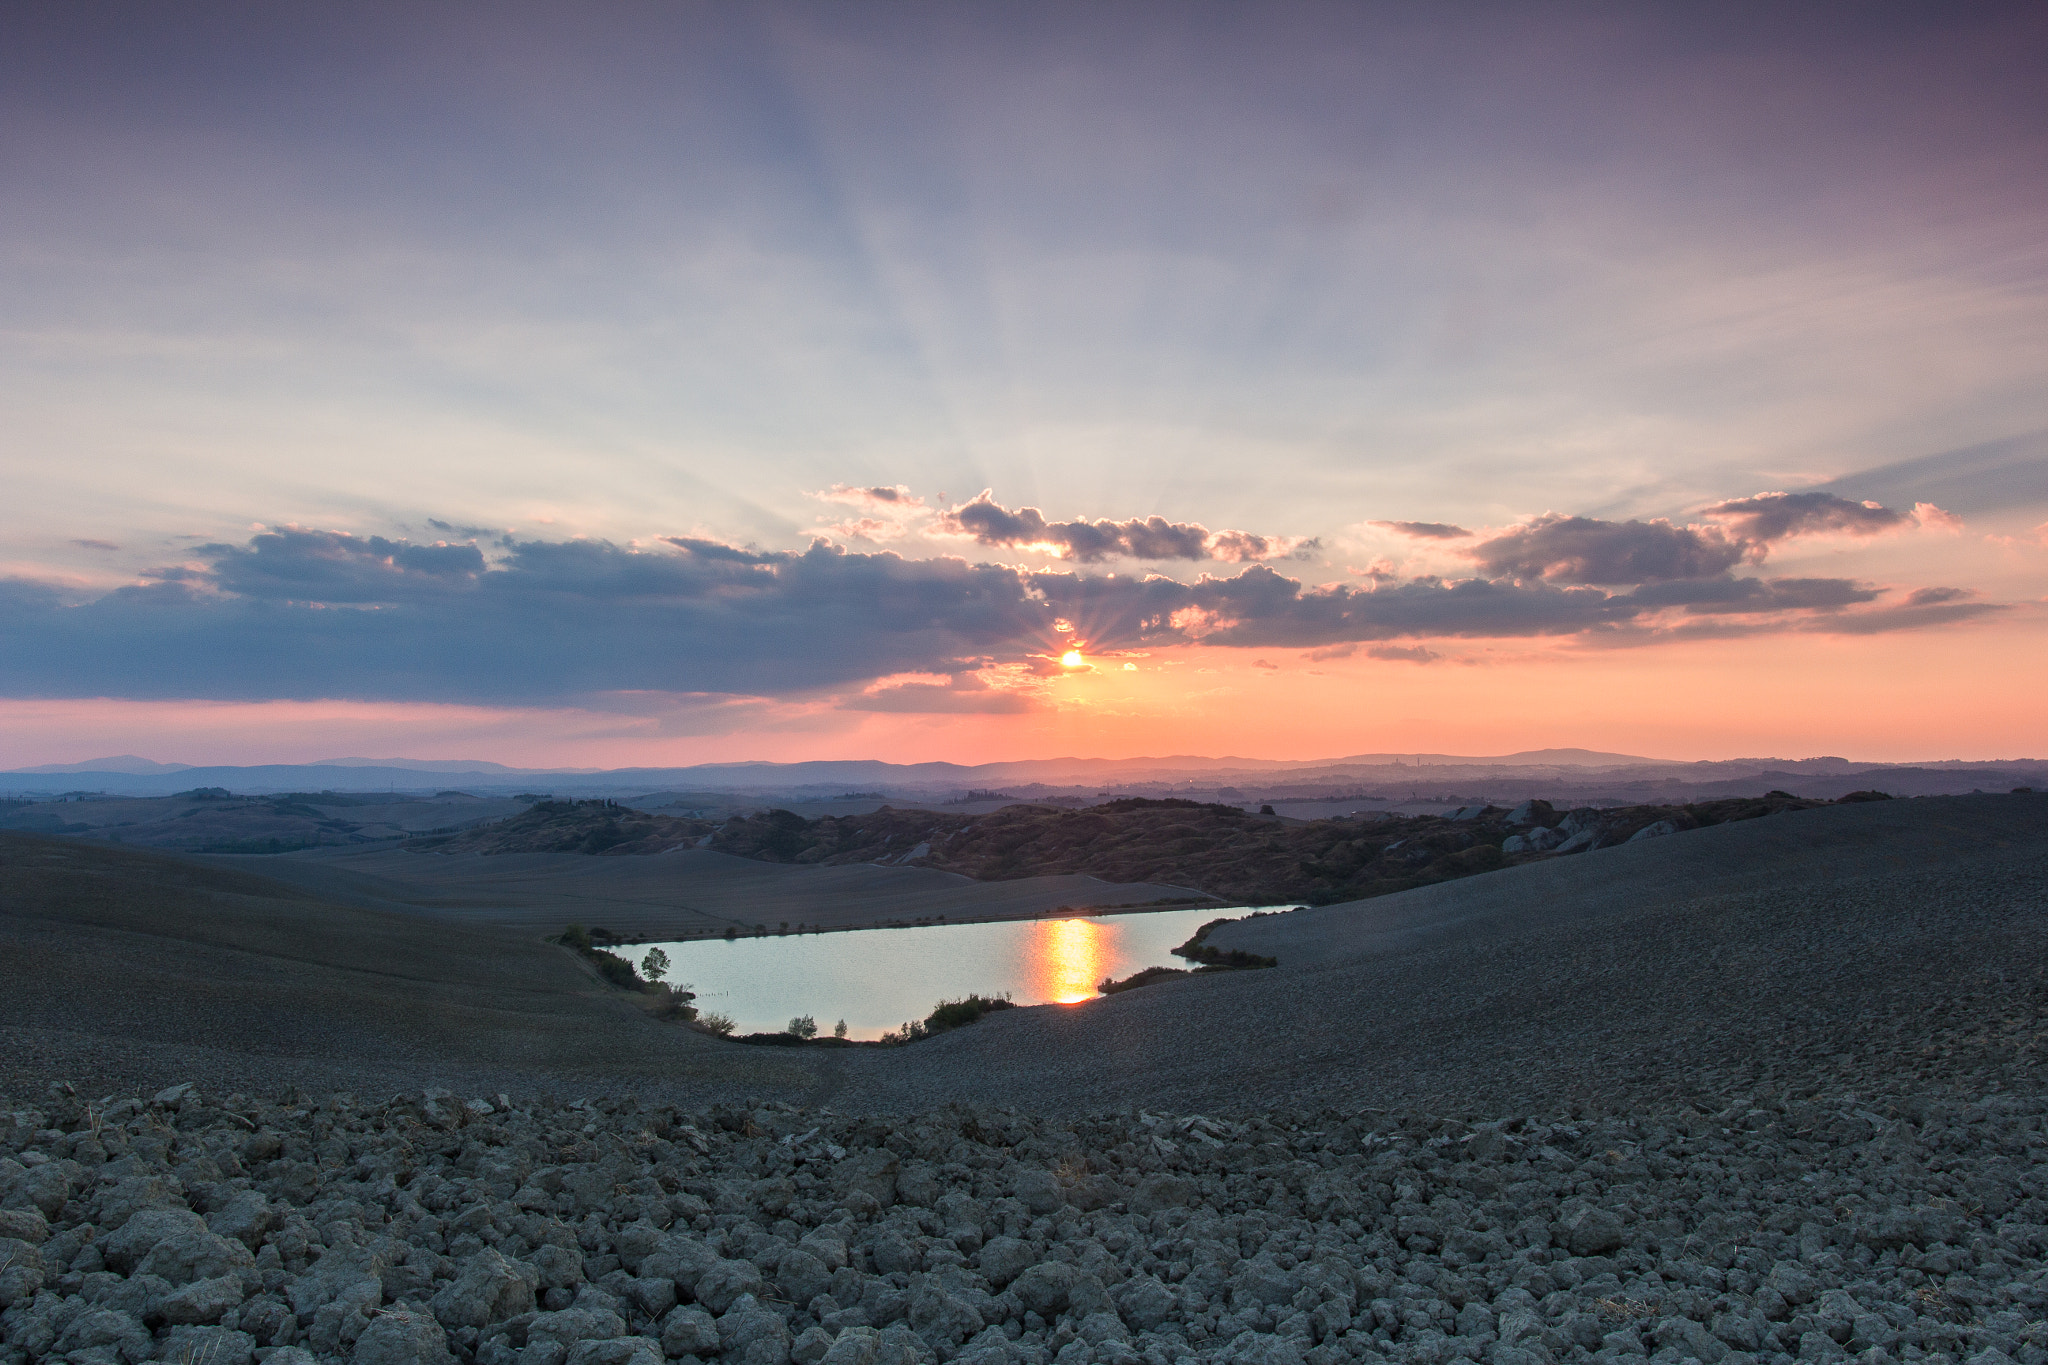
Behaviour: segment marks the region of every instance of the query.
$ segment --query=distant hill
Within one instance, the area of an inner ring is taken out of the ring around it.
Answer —
[[[18,769],[13,772],[28,774],[56,774],[105,773],[131,775],[174,773],[186,770],[190,765],[174,763],[161,763],[134,755],[121,755],[68,764],[50,764]]]
[[[1302,901],[1319,904],[1370,897],[1626,841],[1647,829],[1655,836],[1822,805],[1778,793],[1685,806],[1641,806],[1561,815],[1542,803],[1531,803],[1517,822],[1501,807],[1470,807],[1451,815],[1290,820],[1216,803],[1128,798],[1077,810],[1019,803],[982,816],[886,807],[865,814],[808,819],[781,809],[717,824],[645,813],[604,801],[544,802],[509,820],[406,845],[409,850],[449,854],[580,853],[605,856],[653,855],[686,845],[765,862],[832,866],[862,863],[931,868],[987,882],[1079,874],[1115,883],[1158,883],[1196,888],[1220,899],[1256,904]]]
[[[1116,759],[1060,758],[968,765],[940,762],[897,764],[874,760],[729,763],[601,770],[512,768],[486,761],[342,758],[319,764],[191,767],[129,756],[0,772],[0,795],[30,796],[77,792],[163,797],[197,787],[220,787],[240,795],[313,791],[423,793],[456,788],[481,795],[624,796],[670,791],[725,793],[782,805],[862,790],[900,799],[939,799],[970,790],[998,788],[1030,798],[1199,795],[1235,801],[1343,799],[1353,793],[1518,801],[1532,795],[1575,803],[1700,799],[1778,786],[1797,795],[1830,798],[1864,786],[1915,796],[2048,785],[2048,760],[2016,760],[1976,763],[1951,759],[1903,767],[1830,757],[1683,762],[1563,747],[1493,756],[1378,753],[1332,759],[1288,760],[1175,756]]]

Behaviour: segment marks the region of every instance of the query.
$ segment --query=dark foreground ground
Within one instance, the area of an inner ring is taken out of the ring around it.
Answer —
[[[2018,1086],[2039,1073],[2048,936],[2048,795],[1926,799],[1831,807],[1690,832],[1366,901],[1231,926],[1216,941],[1278,956],[1279,969],[1178,980],[1078,1006],[1012,1010],[903,1050],[750,1049],[648,1018],[536,935],[328,902],[261,878],[154,855],[20,836],[0,837],[0,1086],[31,1099],[53,1078],[102,1094],[198,1080],[214,1091],[267,1089],[285,1083],[379,1094],[440,1084],[469,1093],[583,1095],[625,1090],[676,1104],[764,1098],[905,1113],[960,1099],[1077,1113],[1133,1103],[1200,1112],[1252,1112],[1270,1104],[1423,1105],[1472,1111],[1566,1100],[1622,1109],[1655,1098],[1701,1102],[1785,1075],[1822,1076],[1852,1086],[1944,1085],[1949,1072]]]
[[[901,1050],[751,1050],[648,1020],[559,951],[522,936],[325,903],[255,877],[67,843],[19,838],[0,847],[0,1051],[14,1110],[0,1114],[0,1365],[309,1365],[313,1359],[368,1365],[1074,1365],[1639,1362],[2048,1362],[2048,1088],[2041,1083],[2047,800],[2009,797],[1846,806],[1695,833],[1224,931],[1233,941],[1282,955],[1278,970],[1184,980],[1069,1009],[1021,1009]]]

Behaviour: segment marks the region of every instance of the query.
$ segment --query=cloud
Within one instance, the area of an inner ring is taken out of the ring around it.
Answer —
[[[415,544],[374,536],[361,538],[339,533],[289,527],[256,535],[246,547],[217,544],[201,545],[195,553],[212,562],[214,582],[220,590],[248,597],[340,603],[387,602],[443,595],[472,586],[485,567],[482,552],[473,544]]]
[[[1709,525],[1676,525],[1665,519],[1609,521],[1550,512],[1487,539],[1463,553],[1491,576],[1604,585],[1640,585],[1680,580],[1719,579],[1739,563],[1763,564],[1773,543],[1803,535],[1829,533],[1868,536],[1921,524],[1949,529],[1956,519],[1928,503],[1907,514],[1870,502],[1853,502],[1822,491],[1798,493],[1767,492],[1714,504],[1703,510]]]
[[[1912,520],[1923,528],[1951,533],[1961,533],[1965,524],[1963,518],[1930,502],[1915,502],[1912,513]]]
[[[763,550],[681,535],[638,548],[597,540],[496,540],[487,548],[288,527],[196,550],[192,561],[83,602],[68,588],[30,579],[0,579],[0,693],[17,696],[313,698],[531,704],[627,692],[805,697],[863,688],[850,710],[1006,713],[1036,705],[1028,678],[1060,676],[1059,653],[1081,640],[1092,657],[1192,645],[1393,657],[1438,639],[1545,638],[1637,645],[1707,630],[1736,634],[1795,628],[1860,633],[1936,625],[2001,608],[1964,599],[1962,589],[1925,589],[1887,607],[1880,587],[1845,579],[1708,576],[1643,583],[1626,592],[1541,578],[1387,579],[1311,586],[1262,564],[1186,582],[1161,574],[1085,573],[851,551],[821,540],[802,551]]]
[[[1315,539],[1261,536],[1237,530],[1212,531],[1198,523],[1171,522],[1156,516],[1142,519],[1048,522],[1037,507],[1006,508],[994,501],[990,489],[940,515],[938,525],[948,533],[969,537],[986,547],[1033,548],[1077,563],[1096,563],[1119,558],[1153,561],[1215,561],[1249,564],[1287,558],[1305,558],[1321,544]]]
[[[1732,538],[1747,544],[1762,545],[1799,535],[1828,532],[1867,536],[1913,524],[1913,515],[1892,510],[1874,502],[1854,502],[1819,490],[1799,493],[1767,492],[1706,507],[1702,514],[1724,525]]]
[[[1850,579],[1820,578],[1785,578],[1765,579],[1724,576],[1712,579],[1671,582],[1641,586],[1629,595],[1629,600],[1655,607],[1681,607],[1690,614],[1751,614],[1796,611],[1833,610],[1877,600],[1882,590]]]
[[[855,487],[836,483],[829,489],[813,495],[823,500],[864,507],[875,506],[920,508],[925,505],[923,499],[912,495],[904,485]]]
[[[1751,553],[1751,547],[1712,528],[1675,526],[1665,520],[1614,522],[1575,516],[1547,514],[1478,544],[1466,553],[1490,576],[1602,584],[1638,584],[1677,579],[1710,578],[1724,573]]]
[[[1368,657],[1389,661],[1403,661],[1425,664],[1439,661],[1444,656],[1424,646],[1407,647],[1390,645],[1377,645],[1366,650]]]
[[[894,713],[961,714],[1019,714],[1041,709],[1033,695],[1021,690],[991,687],[975,673],[960,673],[943,682],[915,681],[870,687],[837,703],[842,710]]]
[[[71,540],[69,543],[82,548],[106,552],[112,552],[120,550],[121,546],[115,543],[100,539],[80,538]]]
[[[828,531],[843,537],[871,541],[885,541],[905,538],[919,530],[936,515],[935,511],[903,485],[862,487],[836,484],[830,488],[810,495],[820,500],[858,509],[863,515],[827,524]]]
[[[1390,531],[1410,538],[1443,540],[1469,537],[1473,533],[1452,524],[1430,522],[1373,520],[1364,524]]]

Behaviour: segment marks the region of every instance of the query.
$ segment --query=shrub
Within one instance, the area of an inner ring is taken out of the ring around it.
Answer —
[[[705,1011],[699,1013],[695,1021],[697,1026],[708,1032],[721,1036],[731,1036],[736,1028],[736,1022],[729,1016],[720,1012]]]
[[[646,984],[637,974],[630,962],[611,953],[600,950],[594,950],[586,956],[605,978],[612,984],[624,989],[635,990],[644,989]]]
[[[1163,966],[1153,966],[1120,980],[1107,977],[1098,987],[1099,992],[1105,996],[1152,984],[1165,979],[1192,975],[1188,970]]]
[[[1205,945],[1188,946],[1174,950],[1176,955],[1210,968],[1237,969],[1271,968],[1278,965],[1276,958],[1238,950],[1223,950]]]
[[[813,1017],[807,1015],[794,1018],[788,1024],[786,1032],[800,1039],[808,1040],[817,1037],[818,1027]]]
[[[927,1018],[926,1025],[929,1031],[936,1033],[973,1023],[987,1013],[1014,1007],[1007,993],[999,997],[984,997],[977,994],[955,1001],[942,1001]]]
[[[696,1018],[697,1012],[692,1003],[696,994],[686,987],[676,987],[658,983],[654,988],[658,998],[653,1010],[657,1017],[667,1019],[678,1019],[687,1023]]]
[[[807,1040],[787,1031],[776,1033],[766,1033],[758,1032],[734,1037],[734,1041],[748,1045],[778,1047],[800,1047],[806,1045]]]

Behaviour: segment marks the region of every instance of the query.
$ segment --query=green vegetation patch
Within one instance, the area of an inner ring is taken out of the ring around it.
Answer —
[[[554,941],[572,950],[592,965],[609,984],[642,997],[651,1012],[658,1017],[690,1022],[697,1018],[694,992],[664,983],[659,978],[669,967],[668,957],[659,949],[650,949],[637,971],[633,962],[599,945],[618,942],[616,936],[603,929],[587,929],[579,924],[570,924]]]

